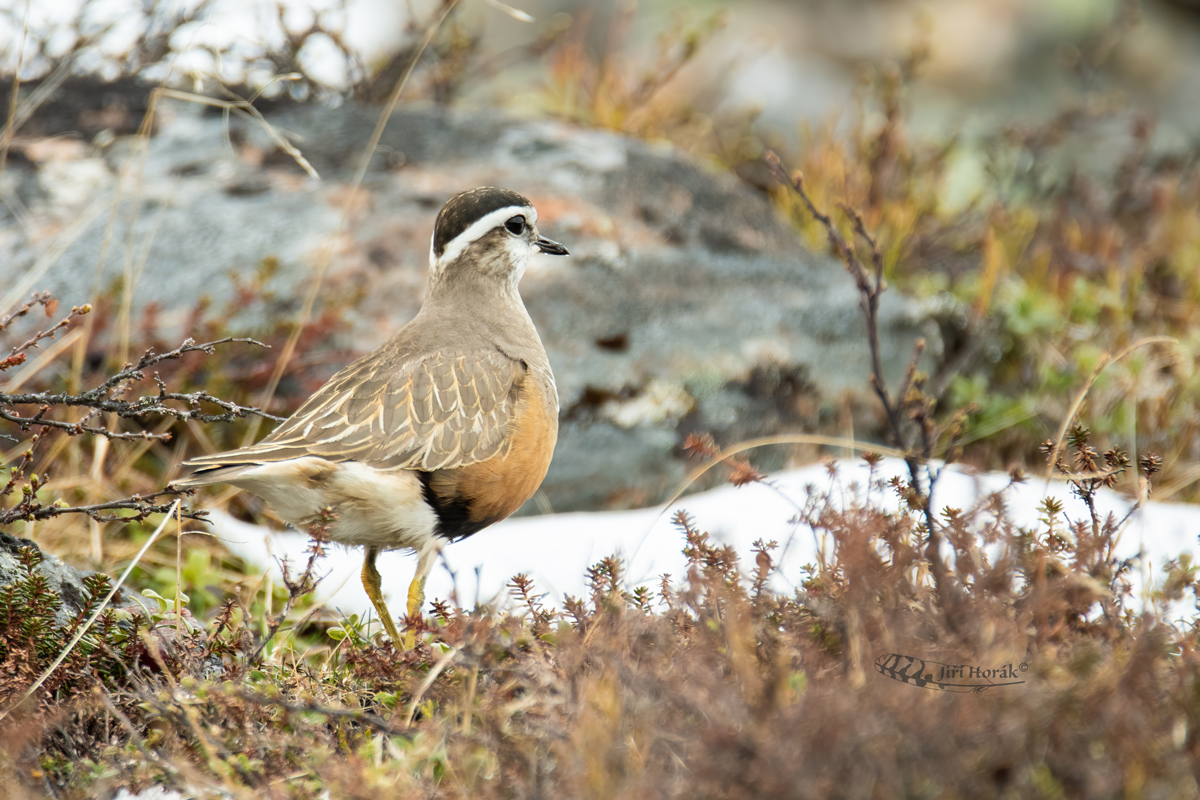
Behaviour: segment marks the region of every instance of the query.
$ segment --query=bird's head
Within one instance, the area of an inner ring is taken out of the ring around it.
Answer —
[[[569,255],[565,246],[540,235],[536,226],[537,212],[528,199],[513,190],[490,187],[483,187],[459,193],[446,202],[436,219],[430,253],[430,284],[448,285],[478,277],[495,278],[515,286],[523,275],[531,255],[538,252],[554,255]]]

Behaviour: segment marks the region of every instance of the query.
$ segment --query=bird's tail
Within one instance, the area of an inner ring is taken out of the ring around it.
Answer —
[[[211,484],[231,482],[246,471],[257,466],[256,464],[236,464],[232,465],[210,467],[201,469],[191,475],[172,481],[172,485],[178,488],[193,488]]]

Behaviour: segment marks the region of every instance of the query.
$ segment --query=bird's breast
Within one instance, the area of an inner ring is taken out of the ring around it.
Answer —
[[[438,516],[437,535],[452,539],[468,536],[511,515],[535,494],[548,471],[557,438],[557,401],[552,382],[544,381],[531,372],[521,384],[519,395],[500,455],[483,462],[421,474],[427,501]]]

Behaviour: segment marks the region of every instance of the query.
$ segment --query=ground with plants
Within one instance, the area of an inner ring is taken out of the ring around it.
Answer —
[[[618,558],[602,559],[588,571],[589,594],[550,608],[527,577],[513,575],[507,606],[460,609],[440,599],[426,618],[404,620],[419,636],[415,650],[398,650],[362,619],[336,617],[310,600],[323,549],[319,527],[310,556],[276,585],[225,552],[192,519],[230,496],[195,498],[161,485],[187,455],[233,446],[295,408],[331,366],[298,358],[343,331],[351,295],[258,325],[252,340],[210,309],[197,309],[185,344],[157,340],[153,308],[135,308],[121,286],[69,311],[46,293],[23,297],[0,317],[1,552],[14,571],[0,590],[0,792],[9,797],[103,797],[160,786],[188,797],[1195,797],[1200,779],[1200,675],[1195,622],[1168,623],[1197,600],[1196,566],[1188,555],[1158,566],[1145,605],[1129,589],[1135,564],[1112,555],[1123,521],[1096,513],[1072,520],[1048,501],[1036,527],[1014,525],[1002,491],[967,509],[932,507],[928,490],[945,460],[1066,478],[1086,505],[1102,486],[1157,498],[1196,499],[1196,309],[1200,307],[1200,180],[1194,151],[1165,153],[1150,146],[1154,120],[1087,94],[1043,126],[1000,130],[985,144],[988,181],[975,202],[950,208],[942,195],[960,142],[914,140],[905,127],[909,90],[930,54],[917,46],[907,60],[865,72],[856,123],[849,130],[813,129],[797,147],[746,120],[705,113],[714,98],[674,92],[673,82],[721,22],[685,29],[651,65],[623,64],[619,14],[598,51],[576,27],[548,33],[543,49],[511,55],[546,66],[542,114],[672,142],[757,188],[795,225],[803,242],[840,260],[861,301],[862,347],[874,360],[864,460],[892,450],[908,461],[909,476],[847,491],[832,478],[803,499],[796,523],[833,544],[791,595],[769,589],[776,543],[760,542],[752,564],[710,541],[703,519],[676,518],[689,572],[630,587]],[[386,68],[354,91],[379,103],[402,98],[404,64],[418,64],[411,93],[449,103],[472,73],[471,39],[444,2],[422,28],[432,55]],[[942,358],[927,370],[917,356],[898,382],[880,364],[879,298],[897,289],[945,301]],[[696,432],[679,442],[680,457],[710,463],[737,485],[764,480],[756,453]],[[1061,169],[1078,138],[1100,125],[1129,132],[1110,170]],[[44,551],[98,569],[65,604],[43,574]],[[37,103],[11,103],[6,152],[21,113],[35,125]],[[275,307],[252,277],[235,302]],[[869,501],[871,495],[900,498],[898,512]]]

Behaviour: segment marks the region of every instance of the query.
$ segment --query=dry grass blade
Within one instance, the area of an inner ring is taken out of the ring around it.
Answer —
[[[82,211],[66,230],[56,236],[53,245],[35,261],[34,265],[22,276],[21,280],[0,299],[0,314],[5,313],[19,303],[23,297],[27,296],[42,279],[46,273],[113,201],[114,194],[110,192],[99,196]]]
[[[426,693],[441,673],[449,664],[459,651],[457,647],[450,647],[429,672],[413,696],[403,727],[405,729],[410,728],[421,701]]]
[[[53,345],[43,350],[39,356],[13,375],[4,387],[7,392],[12,392],[18,389],[34,377],[43,369],[70,347],[76,343],[83,333],[83,329],[76,328],[71,330],[60,339],[56,339]]]
[[[4,720],[9,714],[31,696],[50,676],[67,657],[103,612],[145,554],[161,534],[171,520],[181,501],[176,500],[170,509],[120,577],[87,620],[79,629],[55,660],[25,692],[20,698],[7,709],[0,711],[0,721]]]
[[[340,235],[345,229],[351,213],[356,206],[355,199],[387,124],[417,64],[445,20],[457,5],[460,0],[443,0],[443,6],[439,15],[428,27],[424,36],[395,87],[379,117],[352,182],[337,228],[328,238],[328,243],[316,260],[315,268],[301,309],[259,402],[260,407],[269,407],[284,373],[290,363],[301,335],[309,320]],[[261,423],[254,419],[249,426],[243,440],[243,447],[254,443]]]
[[[1191,462],[1193,463],[1177,464],[1174,473],[1174,478],[1159,484],[1155,487],[1155,496],[1157,500],[1163,501],[1177,494],[1187,487],[1200,481],[1200,462]]]
[[[16,68],[13,73],[9,108],[6,117],[3,138],[0,142],[0,183],[2,181],[13,136],[17,126],[18,100],[24,52],[29,30],[29,15],[32,0],[26,0],[24,19],[21,38],[18,50]],[[0,196],[4,195],[0,190]]]
[[[526,12],[515,8],[498,0],[483,0],[486,4],[519,21],[530,23],[535,22],[535,18]]]
[[[1087,395],[1101,374],[1110,366],[1120,361],[1139,348],[1154,344],[1180,344],[1176,338],[1165,336],[1152,336],[1137,340],[1118,352],[1115,356],[1108,352],[1102,356],[1086,384],[1079,390],[1062,422],[1054,439],[1054,445],[1049,455],[1046,478],[1047,486],[1055,472],[1055,466],[1061,453],[1064,437]]]
[[[789,434],[751,439],[728,448],[720,450],[708,461],[692,470],[672,495],[665,501],[663,513],[673,505],[692,484],[710,470],[730,457],[746,451],[765,446],[783,444],[807,444],[843,448],[860,452],[871,452],[902,459],[905,455],[897,449],[847,438],[810,434]]]
[[[165,97],[221,108],[227,113],[232,113],[260,127],[278,148],[289,155],[309,176],[316,180],[320,180],[320,176],[300,151],[253,106],[253,101],[239,98],[232,100],[223,100],[169,88],[159,87],[152,94],[154,98]]]
[[[53,96],[53,95],[70,76],[74,62],[73,54],[68,54],[55,68],[49,75],[42,79],[29,95],[21,101],[15,111],[13,126],[14,134],[32,116],[37,109]]]

